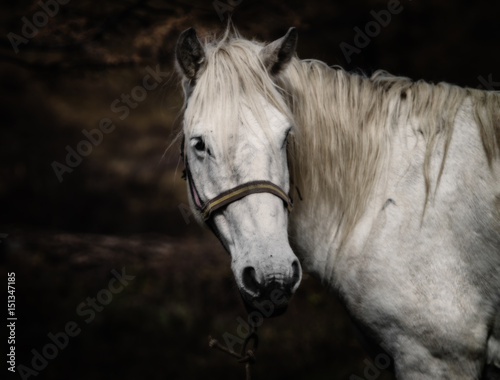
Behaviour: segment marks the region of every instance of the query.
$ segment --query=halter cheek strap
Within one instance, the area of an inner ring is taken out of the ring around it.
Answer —
[[[196,208],[200,213],[203,221],[207,222],[210,218],[213,212],[251,194],[264,193],[269,193],[274,195],[283,200],[285,206],[290,213],[293,208],[293,203],[291,198],[278,186],[269,181],[259,180],[261,181],[253,181],[241,184],[229,190],[223,192],[210,200],[203,202],[200,197],[192,177],[187,158],[184,153],[184,138],[183,138],[181,154],[184,160],[185,165],[184,178],[188,181],[189,187],[194,204]]]

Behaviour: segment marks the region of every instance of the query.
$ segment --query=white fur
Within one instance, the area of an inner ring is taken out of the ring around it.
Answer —
[[[218,127],[216,119],[201,121],[192,126],[186,136],[188,149],[187,154],[192,174],[200,196],[205,201],[213,198],[217,195],[238,185],[257,180],[267,180],[281,187],[287,193],[289,189],[286,150],[286,134],[290,127],[290,122],[275,108],[267,104],[261,98],[262,110],[271,128],[265,133],[250,110],[244,105],[240,116],[242,121],[226,137],[233,142],[229,148],[217,144],[218,140],[215,136]],[[258,281],[263,283],[276,279],[294,277],[292,263],[296,258],[289,245],[287,232],[288,214],[281,199],[268,193],[261,193],[248,196],[227,206],[223,211],[214,214],[214,220],[221,237],[231,254],[232,268],[238,287],[243,290],[242,273],[245,267],[254,267]],[[207,152],[197,152],[192,147],[201,136],[207,145]],[[230,166],[227,163],[227,155],[232,158]],[[292,291],[299,287],[299,280]]]
[[[298,239],[296,252],[305,257],[306,269],[313,271],[340,293],[350,312],[396,361],[397,379],[478,379],[486,361],[499,366],[499,332],[492,333],[495,316],[500,316],[500,235],[498,217],[494,215],[495,196],[500,194],[500,166],[497,160],[493,171],[488,167],[478,130],[471,114],[470,102],[466,102],[459,111],[440,185],[432,195],[423,218],[422,209],[425,202],[425,180],[422,169],[427,146],[413,124],[399,123],[391,142],[392,150],[386,162],[383,178],[377,185],[363,215],[341,249],[335,239],[336,229],[341,222],[339,218],[325,226],[323,216],[310,219],[308,210],[313,200],[304,199],[291,218],[291,228],[296,236],[310,235],[305,239]],[[438,178],[443,151],[436,150],[431,165],[431,178]],[[328,210],[328,204],[314,208]]]

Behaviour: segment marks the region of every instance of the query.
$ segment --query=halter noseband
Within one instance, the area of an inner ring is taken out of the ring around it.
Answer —
[[[207,222],[210,218],[213,212],[251,194],[264,193],[269,193],[274,195],[283,200],[285,206],[290,213],[293,207],[292,198],[288,195],[278,186],[269,181],[261,180],[244,183],[223,192],[211,199],[205,202],[202,201],[196,188],[189,166],[187,156],[184,152],[184,135],[180,152],[185,164],[185,168],[183,178],[187,180],[193,201],[196,208],[200,213],[203,221]]]

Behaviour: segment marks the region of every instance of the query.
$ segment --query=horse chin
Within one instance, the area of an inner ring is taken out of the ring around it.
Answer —
[[[274,297],[276,298],[267,297],[249,298],[245,293],[240,290],[240,294],[244,302],[246,310],[249,315],[256,315],[261,316],[264,318],[271,318],[279,316],[285,313],[288,307],[291,294],[286,294],[286,295],[281,292],[281,297]]]

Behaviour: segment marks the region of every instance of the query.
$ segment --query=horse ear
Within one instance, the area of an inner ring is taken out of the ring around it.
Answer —
[[[176,59],[181,72],[190,80],[195,78],[205,63],[205,52],[196,34],[195,29],[191,27],[181,33],[177,42],[176,51]]]
[[[279,74],[288,64],[295,53],[298,35],[296,28],[292,27],[288,30],[285,36],[265,46],[260,53],[262,61],[270,74],[274,76]]]

